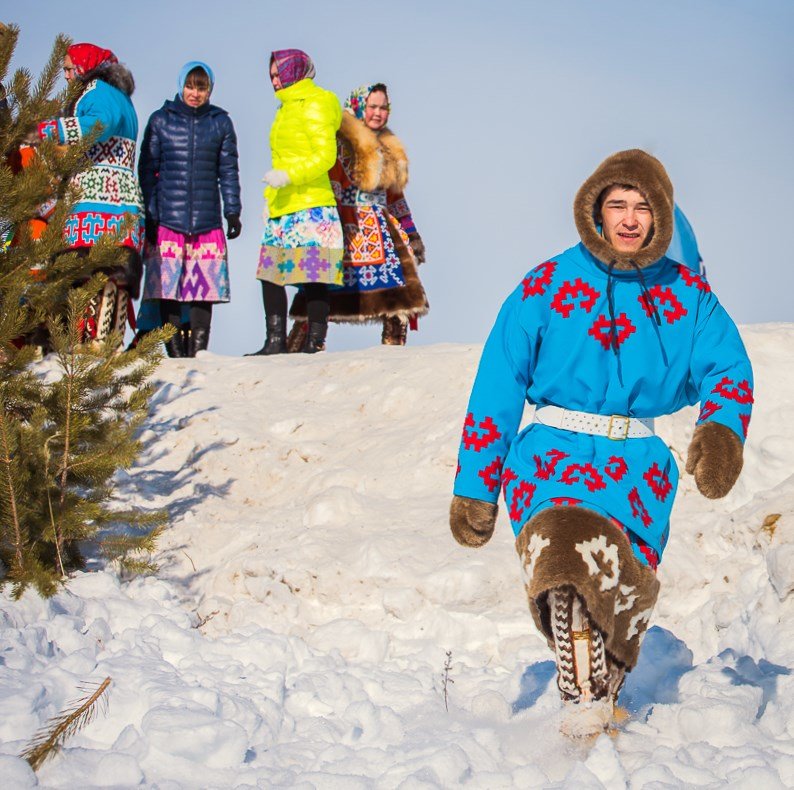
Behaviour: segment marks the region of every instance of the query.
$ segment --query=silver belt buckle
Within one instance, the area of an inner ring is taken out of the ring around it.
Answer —
[[[630,422],[630,418],[622,415],[612,415],[609,419],[607,434],[607,438],[611,440],[624,440],[628,438]]]

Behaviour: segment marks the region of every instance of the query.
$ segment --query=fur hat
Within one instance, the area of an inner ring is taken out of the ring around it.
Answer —
[[[673,187],[661,162],[640,149],[632,149],[616,153],[604,160],[578,191],[574,201],[574,217],[581,240],[590,252],[601,261],[608,264],[614,261],[616,269],[631,269],[630,259],[643,268],[660,259],[669,247],[673,232]],[[645,245],[635,253],[619,252],[602,236],[596,223],[596,216],[598,199],[604,190],[613,185],[631,185],[642,193],[650,205],[654,221],[652,231]]]

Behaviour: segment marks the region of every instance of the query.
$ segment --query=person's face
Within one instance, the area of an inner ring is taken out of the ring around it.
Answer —
[[[280,80],[277,67],[275,62],[270,63],[270,68],[269,72],[271,81],[274,91],[281,90],[283,86]]]
[[[379,131],[385,126],[388,121],[390,109],[387,97],[385,93],[381,91],[374,91],[369,94],[366,101],[364,115],[364,122],[367,127],[375,131]]]
[[[183,100],[189,107],[197,108],[209,101],[210,91],[209,87],[200,87],[195,83],[192,82],[184,86],[182,96]]]
[[[613,187],[604,198],[601,209],[602,231],[605,239],[619,252],[630,253],[638,251],[646,241],[653,227],[653,217],[651,209],[644,195],[637,190]]]
[[[71,82],[75,78],[76,74],[75,67],[71,58],[68,54],[64,57],[63,64],[63,68],[64,76],[67,82]]]

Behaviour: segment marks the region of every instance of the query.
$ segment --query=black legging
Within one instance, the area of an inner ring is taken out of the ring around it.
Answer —
[[[191,329],[203,328],[209,330],[211,323],[213,302],[196,301],[190,303],[189,317]],[[160,305],[160,313],[163,324],[170,323],[180,329],[182,325],[181,311],[183,303],[176,300],[167,300],[163,299]]]
[[[319,283],[308,283],[301,286],[306,296],[308,321],[315,323],[326,323],[330,312],[330,305],[327,285]],[[277,315],[283,316],[286,321],[287,313],[287,297],[285,287],[262,280],[262,295],[266,316]]]

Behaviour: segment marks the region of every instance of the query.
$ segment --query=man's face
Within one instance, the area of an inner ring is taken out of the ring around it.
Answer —
[[[646,241],[653,227],[653,217],[651,209],[644,195],[637,190],[612,187],[605,196],[601,208],[602,230],[604,238],[619,252],[630,253],[639,251]]]

